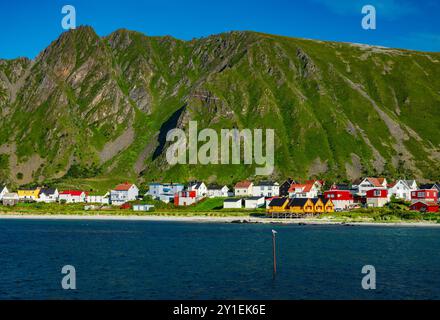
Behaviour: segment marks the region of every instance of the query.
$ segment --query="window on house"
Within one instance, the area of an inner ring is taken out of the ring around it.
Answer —
[[[381,196],[381,191],[379,190],[375,190],[374,192],[374,196],[378,197]]]

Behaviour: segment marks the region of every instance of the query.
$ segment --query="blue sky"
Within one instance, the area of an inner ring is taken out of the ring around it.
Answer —
[[[14,58],[20,56],[34,57],[60,35],[64,31],[61,26],[62,15],[61,8],[68,4],[75,6],[77,13],[77,25],[90,25],[101,35],[107,35],[120,27],[143,32],[148,35],[170,35],[182,39],[190,39],[233,30],[251,30],[287,36],[370,44],[427,51],[440,51],[440,0],[307,0],[188,0],[184,1],[170,0],[155,1],[146,0],[15,0],[13,1],[0,1],[0,58]],[[369,3],[377,8],[377,30],[364,30],[361,26],[362,15],[361,8]]]

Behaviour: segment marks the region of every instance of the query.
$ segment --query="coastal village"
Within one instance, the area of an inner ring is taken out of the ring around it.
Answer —
[[[99,210],[107,208],[115,208],[145,212],[152,211],[155,205],[147,200],[158,201],[176,207],[190,207],[212,198],[222,199],[223,209],[231,211],[238,210],[265,210],[268,217],[277,218],[290,218],[319,215],[327,213],[351,211],[362,208],[381,208],[387,206],[393,201],[400,201],[408,204],[409,210],[425,213],[439,213],[439,196],[440,183],[419,184],[414,180],[398,180],[390,183],[386,178],[367,177],[349,184],[340,184],[334,183],[328,186],[323,180],[312,180],[300,182],[289,179],[280,184],[272,181],[253,182],[249,181],[240,181],[231,188],[227,186],[215,185],[208,185],[203,182],[197,181],[186,184],[174,183],[149,183],[147,193],[141,193],[139,189],[135,184],[127,182],[119,184],[105,194],[99,195],[93,195],[83,190],[61,190],[44,186],[17,190],[13,193],[6,185],[0,184],[0,203],[4,206],[14,206],[20,203],[39,203],[84,204],[84,210]]]

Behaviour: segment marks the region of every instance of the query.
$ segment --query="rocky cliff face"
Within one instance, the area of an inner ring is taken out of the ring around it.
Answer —
[[[166,132],[174,127],[186,128],[189,120],[198,120],[200,128],[274,128],[276,135],[276,176],[340,178],[356,178],[367,173],[412,177],[430,180],[440,179],[440,54],[426,53],[339,43],[295,39],[248,32],[234,32],[186,42],[169,37],[148,37],[137,32],[119,30],[104,38],[100,37],[89,27],[82,27],[63,34],[35,59],[0,60],[0,179],[22,184],[60,178],[120,177],[144,180],[198,178],[227,183],[251,176],[255,169],[251,166],[168,166],[164,159]]]

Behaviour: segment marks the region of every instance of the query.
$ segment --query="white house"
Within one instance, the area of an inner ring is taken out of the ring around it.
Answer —
[[[387,189],[387,184],[388,186],[387,180],[384,178],[374,178],[368,177],[363,180],[358,186],[358,190],[359,195],[366,196],[367,192],[371,190],[380,188],[381,189]]]
[[[5,193],[2,198],[2,202],[4,206],[14,206],[19,203],[19,195],[16,193]]]
[[[8,190],[6,186],[6,185],[0,185],[0,201],[2,200],[4,195],[10,192]]]
[[[406,201],[411,201],[411,192],[417,190],[417,183],[413,180],[399,180],[396,182],[388,185],[388,193],[389,201],[393,196],[398,199],[402,199]]]
[[[320,185],[318,183],[312,182],[307,182],[309,183],[301,184],[292,184],[288,192],[289,192],[289,197],[292,198],[317,198],[320,189]]]
[[[73,203],[84,203],[86,200],[87,193],[83,191],[77,190],[66,190],[68,191],[63,191],[59,193],[59,197],[58,198],[60,202]]]
[[[116,206],[121,205],[122,205],[128,202],[137,200],[137,199],[139,195],[139,190],[136,185],[127,182],[119,185],[114,188],[110,193],[110,200],[111,204]]]
[[[210,185],[207,189],[207,196],[210,198],[216,198],[216,197],[220,198],[224,197],[224,198],[228,197],[229,192],[229,188],[226,186],[221,187],[221,186],[214,185]]]
[[[57,202],[59,197],[59,193],[57,189],[47,188],[42,188],[40,191],[39,198],[35,200],[38,202],[49,203],[53,203]]]
[[[188,186],[188,191],[195,191],[196,193],[196,197],[198,198],[202,198],[207,196],[208,189],[204,182],[191,182]]]
[[[234,195],[237,197],[248,197],[253,196],[253,188],[254,184],[252,182],[248,181],[241,181],[236,184],[234,188]]]
[[[155,183],[151,183],[149,186],[149,190],[146,194],[156,200],[159,200],[165,203],[169,203],[174,201],[174,196],[178,193],[184,190],[185,186],[182,184],[177,184],[171,183],[167,184]]]
[[[253,186],[253,190],[252,193],[254,197],[262,196],[267,197],[278,197],[280,193],[280,187],[279,183],[275,182],[268,181],[264,181],[257,184]]]
[[[224,204],[223,208],[226,209],[241,209],[243,204],[243,200],[241,199],[230,198],[224,200]]]
[[[258,208],[265,207],[265,197],[263,196],[259,196],[261,197],[252,197],[245,199],[245,208],[248,209],[254,209]]]
[[[100,204],[109,205],[110,203],[110,193],[108,192],[104,195],[88,195],[86,198],[86,202],[89,203],[96,204]]]

